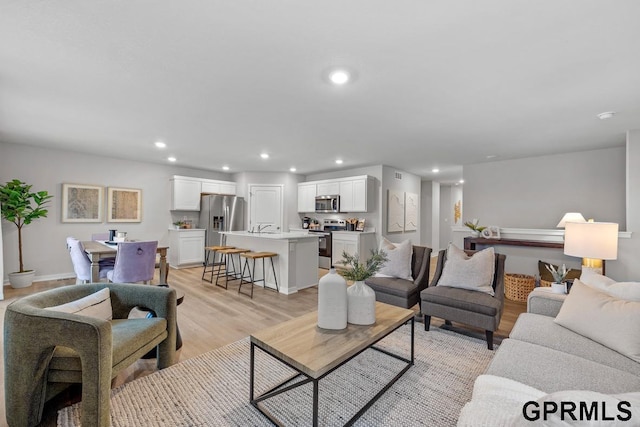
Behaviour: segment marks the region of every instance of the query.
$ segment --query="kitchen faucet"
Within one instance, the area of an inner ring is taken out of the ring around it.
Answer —
[[[265,229],[271,226],[271,224],[261,224],[263,225],[258,225],[258,233],[262,232]]]

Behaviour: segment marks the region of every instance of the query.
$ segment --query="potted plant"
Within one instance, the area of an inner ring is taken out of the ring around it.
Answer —
[[[553,264],[546,264],[545,266],[548,271],[553,275],[554,281],[552,284],[552,291],[558,293],[566,293],[566,284],[564,281],[571,268],[566,268],[565,264],[564,264],[556,269]]]
[[[10,285],[15,288],[27,287],[31,285],[35,274],[35,270],[25,270],[23,260],[23,250],[22,230],[24,226],[29,224],[36,219],[47,216],[48,210],[44,208],[53,196],[46,191],[31,192],[32,186],[25,183],[17,179],[14,179],[0,186],[0,209],[2,217],[17,226],[18,234],[19,271],[11,273],[9,273]]]
[[[486,226],[479,226],[479,220],[477,219],[473,219],[472,221],[468,221],[463,224],[470,229],[473,237],[479,237],[481,232],[485,229],[486,229]]]
[[[345,279],[354,281],[355,283],[347,289],[347,319],[348,323],[363,325],[370,325],[375,323],[375,291],[363,282],[381,269],[384,264],[388,259],[384,251],[372,250],[372,256],[365,263],[361,263],[358,257],[343,251],[343,255],[342,263],[350,268],[344,270],[340,273]]]

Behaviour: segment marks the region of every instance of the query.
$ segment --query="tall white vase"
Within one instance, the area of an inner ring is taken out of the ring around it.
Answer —
[[[335,271],[332,267],[329,272],[319,280],[318,289],[318,327],[325,329],[339,330],[347,328],[347,284],[345,279]]]
[[[352,286],[347,289],[348,303],[348,323],[359,325],[370,325],[375,323],[375,291],[362,281],[356,281]]]

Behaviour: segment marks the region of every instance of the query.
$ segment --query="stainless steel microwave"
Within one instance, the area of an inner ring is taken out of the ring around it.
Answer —
[[[323,196],[316,196],[315,201],[315,213],[335,213],[339,211],[340,204],[339,203],[340,195],[325,195]]]

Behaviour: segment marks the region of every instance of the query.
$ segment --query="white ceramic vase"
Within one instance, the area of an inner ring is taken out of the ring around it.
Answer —
[[[375,291],[362,281],[356,281],[352,286],[347,289],[348,301],[348,323],[359,325],[370,325],[375,323]]]
[[[339,330],[347,328],[347,284],[344,278],[336,272],[335,268],[331,268],[328,274],[324,275],[319,281],[318,286],[318,327],[325,329]]]
[[[568,293],[567,292],[567,287],[565,282],[561,283],[560,283],[555,282],[551,284],[551,289],[553,293],[564,294]]]

